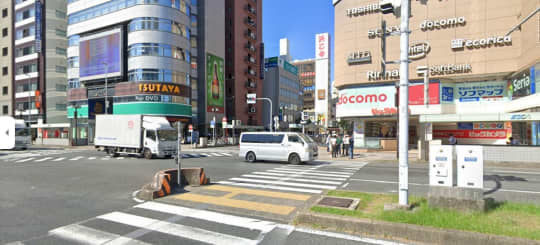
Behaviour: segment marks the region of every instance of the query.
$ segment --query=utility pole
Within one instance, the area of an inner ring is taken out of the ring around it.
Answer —
[[[409,121],[408,105],[409,65],[408,57],[409,43],[409,0],[401,0],[401,22],[400,29],[401,33],[400,38],[400,86],[399,90],[400,94],[399,99],[399,139],[400,137],[399,146],[399,205],[408,206],[408,135]]]

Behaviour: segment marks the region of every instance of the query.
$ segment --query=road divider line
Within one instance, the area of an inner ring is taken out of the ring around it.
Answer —
[[[177,237],[181,237],[196,241],[213,244],[255,244],[256,241],[244,238],[215,232],[202,229],[164,221],[129,214],[120,212],[114,212],[105,215],[99,216],[97,218],[136,227],[163,233]]]
[[[287,215],[294,211],[296,207],[284,205],[278,205],[258,202],[241,200],[219,197],[211,196],[189,193],[185,193],[185,194],[174,196],[175,199],[200,203],[236,208],[256,211],[281,215]],[[225,243],[228,244],[235,244],[233,243]],[[222,244],[223,242],[219,243]]]
[[[46,161],[53,158],[54,157],[44,157],[46,158],[39,159],[34,162],[41,162]]]
[[[135,208],[139,208],[149,210],[160,212],[207,221],[243,228],[258,230],[264,234],[269,232],[275,228],[276,224],[272,222],[237,216],[229,215],[211,211],[195,209],[173,205],[155,202],[147,202],[142,204],[136,205]]]
[[[315,176],[304,176],[301,174],[296,173],[294,174],[277,173],[261,172],[252,172],[251,174],[265,175],[278,176],[298,177],[303,177],[313,179],[332,180],[340,181],[344,181],[348,179],[349,178],[342,177],[344,178],[333,177]]]
[[[326,184],[339,185],[343,182],[330,181],[318,180],[307,179],[297,178],[291,178],[288,180],[299,182],[304,182],[315,183]],[[264,176],[260,175],[244,174],[246,175],[242,175],[242,177],[256,178],[269,179],[279,180],[283,179],[282,177],[272,176]]]
[[[282,186],[268,185],[256,184],[246,183],[242,183],[227,181],[219,181],[218,184],[229,185],[246,187],[250,187],[266,189],[280,190],[287,191],[300,192],[304,193],[321,194],[323,190],[317,190],[301,188],[288,187]]]
[[[348,176],[333,174],[314,173],[312,173],[314,172],[303,172],[300,174],[305,175],[312,175],[319,176],[336,177],[346,178],[350,176]],[[271,169],[273,170],[267,170],[267,172],[284,173],[292,174],[296,174],[297,172],[288,171],[284,170],[275,170]]]
[[[293,194],[289,193],[277,192],[257,190],[250,189],[244,188],[237,188],[228,186],[220,185],[213,185],[205,188],[206,189],[222,191],[240,194],[244,194],[262,196],[281,198],[294,200],[305,201],[310,199],[312,197],[309,195]]]
[[[119,242],[122,242],[125,244],[129,244],[144,245],[149,244],[140,241],[114,234],[103,231],[98,230],[80,225],[76,224],[62,227],[49,231],[49,235],[74,242],[84,244],[100,245],[105,243],[110,244],[123,244]]]
[[[280,181],[276,181],[260,180],[244,178],[230,178],[229,180],[233,181],[244,182],[249,182],[266,184],[281,185],[299,187],[303,187],[321,189],[327,189],[332,190],[336,189],[336,186],[321,185],[309,184],[295,183]]]

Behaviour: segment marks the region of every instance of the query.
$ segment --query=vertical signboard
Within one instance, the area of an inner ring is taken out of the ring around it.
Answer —
[[[42,9],[40,0],[39,0],[35,2],[35,49],[37,53],[41,53],[42,43],[41,44],[42,36],[41,20],[42,18]]]
[[[264,43],[261,42],[260,47],[259,53],[260,55],[259,59],[260,67],[260,72],[259,70],[260,75],[260,79],[264,79],[264,71],[265,67],[264,50]]]
[[[330,53],[330,37],[328,33],[322,33],[315,36],[315,74],[316,72],[315,81],[315,91],[317,91],[317,98],[319,98],[315,100],[315,112],[317,117],[321,116],[328,119],[330,107],[329,102],[330,80],[330,71],[329,69],[330,65],[329,61]],[[328,126],[328,120],[327,120],[321,126]]]
[[[329,34],[327,33],[316,34],[316,48],[315,46],[316,54],[316,59],[328,59],[329,51]]]
[[[354,123],[354,130],[353,134],[354,140],[354,147],[361,147],[361,148],[365,146],[365,121],[361,120],[355,120]]]
[[[223,58],[214,55],[210,53],[207,53],[206,58],[206,88],[207,112],[224,113],[224,93],[225,89],[224,84],[224,62]]]

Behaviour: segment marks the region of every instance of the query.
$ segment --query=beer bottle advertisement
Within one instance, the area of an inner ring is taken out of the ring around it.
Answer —
[[[207,53],[206,60],[206,88],[207,92],[206,96],[207,104],[207,112],[224,113],[224,90],[225,92],[224,83],[225,78],[224,75],[224,62],[223,58]]]

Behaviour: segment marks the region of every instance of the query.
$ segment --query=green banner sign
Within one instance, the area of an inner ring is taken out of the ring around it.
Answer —
[[[210,112],[220,113],[224,113],[224,96],[225,92],[224,79],[224,62],[223,58],[207,53],[206,58],[206,89],[207,93],[206,97],[207,103],[207,111]]]

